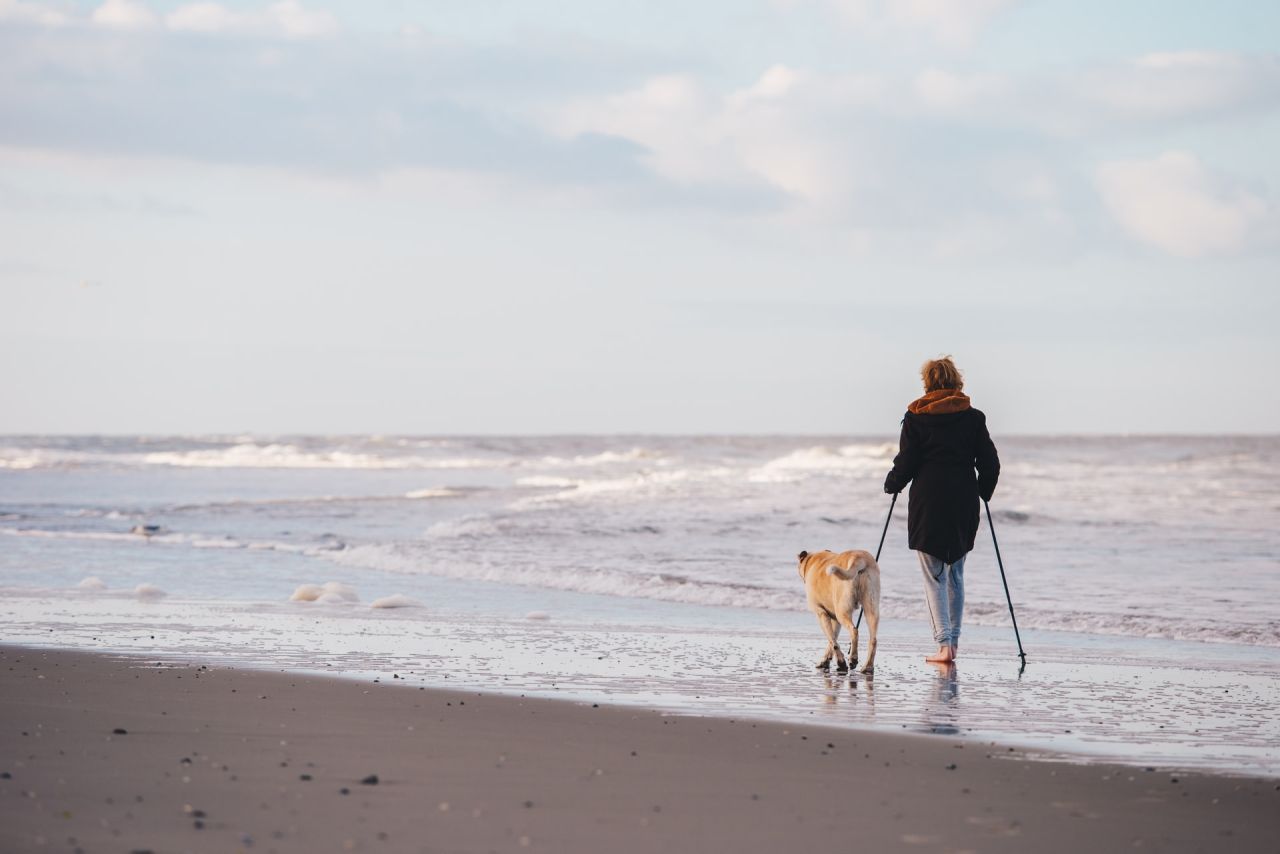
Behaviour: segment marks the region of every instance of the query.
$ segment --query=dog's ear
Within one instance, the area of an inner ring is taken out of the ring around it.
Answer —
[[[802,562],[810,555],[807,551],[801,551],[798,556],[798,560]]]

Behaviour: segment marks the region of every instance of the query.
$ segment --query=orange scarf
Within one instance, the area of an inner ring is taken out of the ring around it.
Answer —
[[[914,414],[947,414],[963,411],[970,408],[970,398],[957,389],[938,389],[928,393],[909,404],[908,411]]]

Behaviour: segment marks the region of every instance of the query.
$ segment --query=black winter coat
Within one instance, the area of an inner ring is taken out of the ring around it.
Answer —
[[[961,411],[942,414],[906,413],[903,420],[899,451],[885,482],[885,492],[898,493],[911,482],[908,516],[909,548],[929,554],[947,563],[955,562],[973,549],[980,518],[979,497],[989,501],[997,484],[1000,468],[997,452],[986,427],[985,415],[977,409],[968,408]]]

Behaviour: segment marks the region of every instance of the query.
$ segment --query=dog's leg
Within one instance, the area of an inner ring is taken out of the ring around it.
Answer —
[[[862,669],[862,673],[872,673],[874,669],[874,663],[877,645],[878,619],[878,602],[868,607],[864,607],[864,614],[868,628],[868,657],[865,665]]]
[[[834,615],[827,614],[827,622],[830,628],[829,641],[837,661],[837,671],[841,673],[847,672],[848,666],[844,655],[838,643],[838,636],[840,632],[840,623]]]
[[[849,632],[850,638],[850,647],[849,651],[848,664],[850,668],[855,668],[859,661],[858,649],[859,631],[854,620],[852,613],[842,616],[841,622]]]
[[[840,670],[846,669],[844,658],[837,644],[837,635],[839,627],[835,620],[828,614],[824,612],[818,612],[817,617],[820,625],[828,641],[823,657],[817,664],[818,669],[827,669],[833,656],[837,657],[837,665]]]

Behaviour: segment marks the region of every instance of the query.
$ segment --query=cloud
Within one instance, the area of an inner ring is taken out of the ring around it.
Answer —
[[[69,20],[68,16],[62,12],[33,3],[16,0],[0,0],[0,21],[14,21],[29,24],[52,27],[65,25]]]
[[[906,33],[919,33],[941,46],[956,48],[970,47],[981,32],[997,14],[1016,4],[1017,0],[823,0],[849,28],[873,36],[891,36]]]
[[[166,30],[178,33],[229,34],[302,40],[334,37],[341,30],[337,19],[329,11],[306,8],[299,0],[279,0],[257,9],[234,9],[218,2],[199,2],[182,4],[162,16],[141,0],[105,0],[84,15],[79,16],[20,0],[0,0],[0,22],[13,22],[50,28],[77,25],[120,31]]]
[[[1045,74],[999,74],[932,55],[927,66],[848,73],[778,63],[732,83],[678,57],[574,40],[466,44],[415,31],[342,38],[333,16],[289,0],[254,7],[206,1],[174,5],[161,17],[136,0],[109,0],[63,25],[36,23],[29,3],[0,0],[0,145],[139,158],[162,158],[363,177],[445,172],[522,182],[556,196],[609,207],[650,205],[702,209],[802,228],[828,229],[857,246],[925,247],[951,257],[1068,247],[1105,221],[1098,199],[1134,234],[1163,234],[1113,189],[1141,175],[1128,160],[1093,168],[1111,149],[1165,133],[1171,127],[1274,113],[1280,94],[1280,63],[1276,55],[1217,52],[1150,53],[1120,62]],[[847,6],[872,26],[907,28],[958,43],[1011,3],[866,0]],[[1237,197],[1206,178],[1207,197],[1248,221],[1256,192]],[[1235,245],[1230,226],[1217,225],[1210,247]],[[48,26],[39,39],[29,38],[31,25]]]
[[[771,187],[797,199],[818,204],[839,199],[849,191],[853,175],[843,167],[855,154],[831,127],[821,127],[837,113],[879,100],[882,96],[881,82],[876,77],[853,75],[822,76],[780,65],[770,68],[749,86],[721,94],[688,75],[657,75],[635,89],[603,97],[576,99],[550,112],[547,124],[567,139],[585,133],[601,133],[632,140],[645,149],[644,160],[661,176],[680,184]]]
[[[1108,211],[1128,234],[1140,241],[1180,257],[1192,258],[1240,251],[1275,237],[1276,213],[1264,196],[1243,188],[1205,168],[1193,154],[1174,150],[1149,159],[1105,161],[1096,172],[1096,186]]]
[[[1013,87],[1010,81],[1003,76],[985,73],[973,74],[961,74],[937,68],[928,68],[917,74],[913,82],[914,94],[923,106],[942,112],[952,113],[971,112],[993,102],[1003,99],[1011,93]]]
[[[180,32],[215,33],[232,33],[282,36],[289,39],[327,38],[339,33],[339,23],[329,11],[308,10],[295,0],[282,0],[261,10],[242,12],[234,11],[219,3],[203,2],[181,6],[165,17],[165,24],[169,29]]]
[[[95,24],[111,28],[128,30],[147,29],[159,25],[159,19],[148,7],[134,0],[107,0],[91,12],[90,20]]]
[[[1051,102],[1061,107],[1057,121],[1046,113],[1046,124],[1092,129],[1104,124],[1121,123],[1127,125],[1180,122],[1274,109],[1280,105],[1280,54],[1253,54],[1219,51],[1188,51],[1145,54],[1121,63],[1089,69],[1061,80]]]
[[[636,55],[606,53],[593,46],[520,44],[500,50],[393,36],[341,43],[311,39],[264,42],[252,28],[263,21],[207,4],[193,10],[188,4],[169,25],[133,30],[87,24],[47,30],[41,39],[31,39],[23,28],[0,26],[0,145],[18,148],[267,167],[368,177],[404,170],[444,170],[498,176],[568,192],[586,189],[620,205],[669,205],[749,209],[776,203],[772,191],[730,186],[675,186],[642,164],[643,145],[592,129],[566,137],[549,133],[522,113],[526,101],[583,92],[629,80]]]

